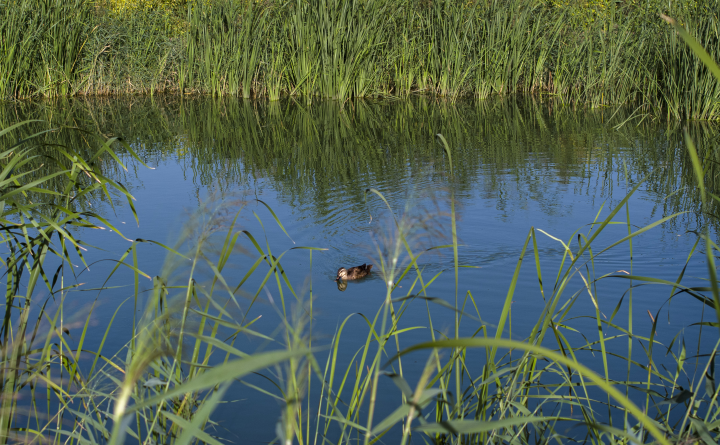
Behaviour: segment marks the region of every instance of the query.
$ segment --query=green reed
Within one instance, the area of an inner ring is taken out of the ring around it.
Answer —
[[[141,14],[117,13],[96,8],[87,33],[87,42],[81,63],[83,73],[75,80],[81,93],[87,95],[128,94],[138,93],[149,94],[174,88],[182,82],[179,72],[190,48],[185,42],[184,31],[179,30],[174,17],[166,12],[148,10]]]
[[[267,60],[266,49],[270,42],[265,34],[269,31],[268,20],[268,8],[256,3],[245,3],[229,1],[221,1],[213,3],[201,3],[188,10],[190,27],[188,39],[187,55],[181,70],[184,77],[182,84],[184,88],[197,87],[214,95],[229,94],[240,95],[248,99],[259,80],[260,64]]]
[[[138,441],[162,443],[221,442],[206,432],[212,415],[233,380],[258,371],[275,381],[284,404],[277,434],[282,443],[376,441],[397,433],[404,443],[422,433],[438,443],[551,442],[575,421],[570,415],[573,409],[584,416],[577,440],[670,443],[697,436],[713,442],[720,432],[713,364],[718,344],[696,365],[689,361],[684,345],[666,346],[655,341],[656,321],[648,334],[632,329],[632,299],[619,303],[611,313],[597,285],[605,280],[626,279],[631,283],[654,283],[688,295],[715,310],[720,307],[716,286],[691,288],[677,281],[621,274],[595,275],[595,258],[676,217],[672,214],[640,229],[630,224],[629,198],[644,182],[637,182],[626,197],[582,231],[574,232],[565,241],[532,227],[528,232],[498,321],[484,322],[482,307],[473,292],[462,292],[457,278],[461,267],[454,206],[451,200],[449,244],[429,247],[416,242],[433,228],[432,215],[397,214],[382,194],[370,189],[364,199],[379,201],[391,215],[391,225],[378,236],[375,263],[387,287],[383,302],[367,324],[366,340],[349,363],[340,362],[338,352],[345,342],[348,323],[356,315],[345,318],[325,350],[316,350],[318,340],[312,340],[312,302],[299,293],[288,279],[281,262],[286,252],[279,253],[237,225],[243,202],[208,200],[190,221],[177,243],[171,247],[138,238],[119,258],[110,275],[126,268],[134,277],[130,297],[138,305],[141,278],[151,278],[138,268],[137,258],[149,244],[166,250],[169,257],[159,276],[152,279],[151,295],[141,318],[133,323],[124,351],[102,351],[112,324],[105,328],[100,350],[82,356],[84,338],[92,333],[92,307],[81,327],[80,345],[73,349],[64,338],[63,303],[55,313],[39,313],[47,323],[30,325],[30,300],[37,298],[36,283],[43,279],[49,291],[64,300],[77,284],[61,272],[59,289],[44,270],[48,254],[69,268],[75,260],[65,251],[81,245],[66,225],[90,226],[90,217],[109,228],[102,215],[72,210],[74,203],[93,192],[128,194],[122,186],[98,174],[98,160],[140,162],[127,145],[117,150],[123,157],[111,160],[113,139],[98,144],[103,152],[89,151],[87,162],[66,148],[69,167],[58,163],[54,176],[67,178],[57,201],[44,204],[55,211],[47,218],[22,193],[45,190],[43,178],[21,185],[33,159],[24,139],[3,154],[5,239],[10,301],[19,288],[26,289],[23,306],[6,305],[4,349],[2,429],[4,440],[71,439],[81,443]],[[518,340],[512,331],[512,304],[517,286],[528,274],[538,282],[537,298],[544,299],[544,308],[526,339]],[[253,307],[266,289],[271,289],[284,322],[276,339],[257,331]],[[590,334],[581,340],[573,336],[577,305],[584,297],[595,301],[596,338]],[[427,306],[428,341],[406,345],[405,334],[422,328],[402,321],[408,306],[418,304]],[[393,412],[381,418],[375,413],[380,379],[391,379],[403,394]],[[453,270],[428,275],[419,262],[424,254],[437,249],[453,251]],[[563,259],[556,272],[543,270],[537,238],[547,236],[562,247]],[[607,344],[627,341],[627,379],[610,370]],[[409,382],[403,372],[403,356],[414,351],[427,351],[427,361],[417,382]],[[54,389],[47,394],[47,412],[29,411],[8,393],[25,392],[38,403],[42,381]],[[433,282],[443,273],[455,273],[455,301],[433,297]],[[433,148],[445,153],[450,182],[462,171],[455,165],[460,154],[442,136]],[[277,347],[266,352],[245,351],[237,340],[243,334],[277,343]],[[454,311],[454,333],[443,335],[432,328],[437,309]],[[609,244],[596,241],[607,227],[619,222],[627,226],[627,235]],[[243,247],[253,258],[241,275],[224,273]],[[658,348],[672,352],[677,369],[668,374],[655,364]],[[476,347],[485,356],[481,370],[465,363]],[[603,363],[594,369],[583,363],[593,352]],[[646,381],[629,380],[633,369],[647,373]],[[704,170],[699,156],[693,155],[696,174],[701,178]],[[645,407],[638,406],[638,387],[644,387]],[[685,382],[697,365],[703,377]],[[670,408],[683,414],[679,425],[670,414]],[[622,310],[628,312],[628,326],[620,325]],[[462,337],[463,326],[470,326],[475,335]],[[717,248],[707,236],[703,238],[710,252]],[[29,265],[30,275],[24,279],[21,266]],[[318,385],[322,392],[319,400],[311,388]],[[612,413],[627,413],[619,423]],[[15,423],[26,419],[26,429]],[[278,228],[285,230],[271,211]],[[520,269],[525,261],[532,270]]]
[[[602,220],[596,220],[587,233],[575,232],[568,240],[578,239],[577,247],[531,227],[507,294],[503,311],[492,335],[487,324],[481,322],[481,311],[471,292],[455,304],[426,296],[427,287],[442,271],[430,279],[415,267],[422,251],[413,252],[408,235],[419,228],[410,218],[397,220],[393,236],[386,238],[376,260],[384,279],[390,279],[388,297],[369,324],[368,338],[348,366],[337,362],[337,353],[348,318],[344,320],[334,338],[323,379],[329,386],[324,413],[326,435],[332,423],[342,424],[341,438],[329,438],[332,443],[347,443],[354,432],[371,444],[386,435],[394,425],[403,422],[402,443],[412,434],[427,433],[438,443],[549,442],[564,429],[571,408],[581,411],[586,428],[577,439],[596,442],[610,440],[626,443],[653,441],[664,443],[706,433],[708,442],[718,435],[717,391],[714,382],[713,363],[718,344],[709,353],[706,394],[682,391],[677,382],[686,365],[684,345],[677,358],[677,372],[669,376],[657,371],[653,357],[655,323],[647,336],[616,324],[613,320],[623,306],[632,316],[632,300],[617,306],[608,320],[601,316],[602,295],[597,293],[597,283],[617,275],[594,276],[594,258],[615,246],[629,242],[635,237],[676,216],[672,214],[636,231],[627,220],[628,235],[609,246],[593,249],[592,243],[626,206],[637,186]],[[535,260],[539,291],[545,300],[545,308],[528,338],[521,341],[506,339],[515,287],[521,278],[520,267],[526,257]],[[605,343],[628,339],[628,367],[647,370],[648,406],[640,407],[618,389],[633,392],[634,382],[620,380],[608,369]],[[429,341],[386,353],[392,358],[382,365],[372,353],[375,338],[378,350],[387,348],[389,340],[417,327],[400,325],[405,307],[425,301],[428,306]],[[598,339],[586,338],[584,344],[574,344],[563,334],[572,332],[573,307],[584,294],[597,301],[594,318],[598,328]],[[402,403],[384,419],[373,419],[374,393],[381,368],[391,368],[384,372],[402,391]],[[536,237],[548,235],[564,247],[564,260],[555,279],[541,272]],[[687,415],[698,419],[692,428],[678,430],[669,421],[670,406],[665,412],[657,403],[682,404],[689,396],[701,398],[709,404],[707,411],[696,412],[692,404],[685,404]],[[415,390],[403,377],[401,360],[406,353],[428,350],[428,362]],[[455,334],[442,339],[434,338],[431,306],[435,304],[455,310]],[[630,415],[622,425],[606,424],[597,417],[604,405],[610,413],[618,409]],[[471,348],[485,349],[485,364],[481,372],[465,365],[465,358]],[[604,364],[599,374],[581,363],[587,351],[593,351],[602,357]],[[639,340],[649,341],[646,365],[633,356],[632,344]],[[402,277],[415,268],[417,273],[405,295],[393,296]],[[460,322],[475,324],[477,337],[462,338],[457,335]],[[625,276],[630,280],[663,283],[675,289],[684,287],[679,283],[643,277]],[[712,307],[714,301],[696,294],[700,289],[683,288]],[[599,389],[607,394],[607,404],[589,394]],[[457,275],[457,238],[453,236],[452,244],[442,248],[453,248]],[[340,394],[347,393],[346,384],[352,384],[349,401],[340,402]],[[561,376],[561,384],[542,383],[552,375]],[[437,356],[437,349],[448,349],[449,357]],[[569,290],[573,280],[582,283],[577,291]],[[656,399],[664,390],[668,392],[665,401]],[[405,265],[396,270],[402,256],[406,258]],[[659,411],[653,418],[647,417],[653,408]],[[515,352],[514,356],[501,352],[502,348]],[[702,380],[693,384],[702,389]],[[434,402],[435,410],[427,407]]]
[[[139,246],[150,244],[165,249],[172,255],[161,275],[153,279],[152,294],[143,317],[134,322],[124,351],[103,352],[113,321],[99,334],[102,339],[98,351],[89,351],[83,346],[90,334],[94,305],[88,309],[86,318],[66,313],[65,300],[79,285],[73,268],[81,265],[87,268],[84,243],[78,238],[76,228],[110,229],[125,239],[125,235],[98,213],[82,209],[87,200],[107,199],[108,205],[124,196],[133,212],[132,197],[123,185],[107,177],[109,164],[125,168],[116,153],[117,137],[90,144],[91,151],[75,151],[65,146],[42,144],[44,130],[9,144],[0,155],[3,212],[1,229],[6,263],[6,295],[2,328],[2,406],[0,410],[0,440],[4,442],[62,441],[123,443],[128,435],[135,440],[186,443],[195,437],[217,444],[202,430],[231,380],[288,359],[292,362],[310,351],[296,341],[285,350],[256,354],[248,361],[248,354],[232,346],[239,334],[265,337],[249,328],[257,319],[236,322],[230,317],[228,303],[239,303],[221,274],[231,255],[237,251],[238,233],[233,232],[236,218],[228,220],[225,206],[205,208],[197,225],[189,225],[175,248],[139,238],[118,259],[106,282],[120,269],[127,269],[133,276],[133,310],[136,314],[141,293],[140,278],[151,278],[138,268]],[[228,231],[219,253],[219,260],[209,268],[215,273],[208,288],[197,284],[199,270],[207,270],[206,245],[223,220]],[[279,259],[255,244],[261,254],[258,259],[271,267],[256,296],[270,276],[281,277]],[[3,142],[20,133],[33,122],[23,122],[0,131]],[[143,162],[126,143],[122,147],[123,162]],[[235,333],[224,343],[215,336],[220,326]],[[225,354],[224,359],[209,366],[212,355]],[[77,337],[77,345],[69,345],[70,328]],[[31,403],[18,402],[17,394],[28,395]],[[176,270],[183,275],[184,285],[176,285]],[[217,391],[203,394],[198,391],[218,385]],[[119,306],[111,320],[126,307],[127,300]],[[138,430],[125,429],[132,418]],[[231,300],[216,301],[218,292]],[[38,203],[32,196],[49,197]],[[240,286],[258,266],[257,261]],[[297,295],[287,280],[290,293]],[[191,357],[187,367],[185,356]]]
[[[24,0],[20,1],[3,1],[0,5],[0,97],[5,98],[14,97],[57,96],[74,95],[81,87],[80,74],[85,68],[82,59],[87,53],[87,42],[88,30],[93,21],[91,4],[84,0],[63,1],[59,0],[48,0],[39,2]]]
[[[717,58],[718,27],[717,0],[708,5],[683,2],[611,2],[599,20],[577,20],[588,15],[582,6],[560,7],[551,2],[489,0],[474,2],[407,0],[327,0],[254,2],[245,0],[214,0],[158,9],[146,8],[113,11],[106,2],[41,0],[0,1],[2,56],[0,98],[94,94],[177,92],[278,99],[283,96],[319,97],[344,101],[371,96],[406,96],[414,92],[450,98],[514,94],[553,95],[567,102],[598,107],[628,103],[647,113],[674,119],[718,119],[720,86],[658,14],[677,16]],[[36,3],[43,13],[35,15]]]
[[[48,412],[45,425],[40,424],[43,414],[36,405],[18,407],[16,395],[21,391],[30,391],[33,399],[42,399],[35,386],[37,382],[48,381],[48,410],[50,405],[52,381],[59,381],[55,388],[62,392],[71,388],[79,374],[78,362],[89,320],[85,324],[79,341],[80,349],[76,353],[64,342],[62,308],[54,314],[43,310],[50,300],[45,300],[39,315],[34,312],[33,304],[44,285],[51,295],[64,299],[65,293],[78,285],[65,282],[65,268],[70,267],[77,261],[87,267],[82,251],[87,249],[72,234],[72,227],[100,228],[99,223],[122,235],[99,214],[83,209],[83,202],[95,196],[131,198],[123,186],[104,177],[96,159],[116,141],[111,139],[104,143],[95,154],[80,153],[66,147],[55,146],[50,150],[43,150],[32,146],[34,136],[7,146],[0,156],[3,168],[0,178],[2,210],[2,236],[6,259],[6,293],[2,331],[2,406],[0,410],[0,425],[3,443],[15,435],[29,439],[32,431],[40,431],[60,419]],[[12,423],[18,411],[28,419],[28,428],[25,433],[10,433],[17,426]],[[50,172],[38,178],[31,175],[49,163],[53,167]],[[18,124],[2,130],[0,136],[4,138],[24,124]],[[50,194],[50,199],[28,199],[34,195]],[[37,427],[32,430],[29,426],[34,417]],[[57,268],[51,278],[48,267]],[[58,344],[50,343],[53,336],[58,338]],[[74,251],[77,259],[72,261],[70,251]]]

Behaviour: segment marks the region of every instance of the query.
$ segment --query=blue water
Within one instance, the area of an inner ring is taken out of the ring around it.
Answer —
[[[277,338],[282,314],[312,301],[311,333],[318,363],[324,368],[332,336],[348,316],[359,313],[372,320],[384,301],[386,289],[377,254],[394,245],[394,217],[372,188],[385,196],[396,219],[410,225],[414,251],[451,243],[450,198],[456,199],[460,265],[457,296],[461,305],[465,302],[461,336],[471,336],[483,323],[493,336],[525,243],[534,228],[543,278],[542,290],[549,299],[565,250],[561,241],[578,251],[577,233],[592,236],[591,223],[604,220],[637,182],[646,179],[592,245],[594,254],[628,234],[627,210],[633,232],[675,212],[686,213],[633,239],[614,248],[578,268],[561,302],[578,293],[565,333],[569,340],[581,343],[598,340],[594,299],[603,318],[610,319],[620,299],[624,300],[612,323],[627,329],[631,298],[633,332],[647,338],[656,317],[658,342],[668,347],[679,332],[689,349],[714,346],[718,332],[708,330],[698,339],[703,304],[683,293],[669,301],[671,287],[613,277],[592,281],[604,275],[638,275],[676,281],[698,236],[692,231],[702,227],[698,201],[690,192],[669,199],[665,196],[693,180],[671,166],[685,161],[678,135],[651,125],[614,129],[603,111],[558,112],[540,105],[528,108],[515,105],[425,104],[422,112],[405,104],[369,103],[363,116],[325,104],[304,113],[286,103],[282,120],[263,109],[251,115],[221,111],[234,103],[202,101],[175,107],[142,102],[134,108],[166,116],[158,122],[132,121],[133,108],[118,103],[122,119],[102,108],[83,108],[75,114],[97,112],[105,131],[125,137],[151,169],[124,155],[129,171],[121,178],[134,197],[139,225],[127,204],[118,198],[114,210],[106,203],[94,203],[127,238],[151,240],[174,246],[189,222],[212,222],[211,208],[223,215],[216,233],[208,238],[207,255],[213,259],[236,212],[241,212],[234,230],[248,230],[264,249],[267,242],[275,255],[301,245],[327,249],[313,252],[301,249],[289,250],[280,261],[301,303],[284,286],[282,298],[273,277],[259,293],[257,301],[247,310],[268,267],[263,264],[242,289],[232,313],[248,320],[261,316],[252,328]],[[71,334],[70,345],[81,337],[75,326],[83,322],[94,302],[92,332],[82,347],[95,351],[117,309],[103,353],[110,356],[129,343],[134,318],[143,313],[143,297],[134,305],[132,271],[121,268],[102,291],[86,290],[100,287],[115,263],[102,261],[80,275],[81,289],[68,294],[65,309]],[[265,443],[273,440],[282,404],[238,382],[227,395],[229,403],[216,412],[217,435],[239,443]],[[530,240],[511,299],[511,323],[505,326],[505,336],[522,341],[536,323],[545,305]],[[455,313],[441,305],[417,300],[403,313],[400,328],[417,327],[399,336],[400,348],[431,339],[429,312],[436,338],[453,334]],[[439,273],[426,294],[453,304],[456,297],[452,249],[428,251],[419,262],[425,282]],[[132,243],[109,231],[81,230],[78,237],[103,250],[86,252],[87,262],[119,258]],[[360,315],[354,315],[343,330],[339,361],[343,372],[368,335],[368,325]],[[233,287],[259,255],[242,233],[238,243],[246,251],[233,254],[223,274]],[[148,242],[138,247],[138,268],[151,277],[162,274],[168,252]],[[376,419],[381,419],[401,403],[400,392],[388,379],[381,379]],[[334,277],[338,268],[373,263],[373,275],[339,290]],[[683,285],[701,285],[708,272],[702,245],[685,268]],[[430,352],[412,353],[403,364],[404,376],[413,387]],[[246,352],[274,349],[279,345],[240,335],[235,346]],[[418,291],[413,271],[392,291],[395,299]],[[627,379],[627,362],[611,358],[610,372],[618,381]],[[434,134],[443,132],[454,154],[454,171]],[[608,341],[608,351],[627,355],[627,337]],[[469,353],[467,365],[481,375],[484,355]],[[584,353],[584,361],[602,374],[600,355]],[[277,389],[257,375],[245,380],[277,394]],[[657,346],[656,361],[675,368],[666,351]],[[206,123],[187,110],[213,110]],[[637,339],[633,357],[648,361]],[[198,237],[193,235],[177,248],[186,251]],[[141,277],[140,289],[151,289],[151,280]],[[558,348],[555,340],[547,337],[545,347]],[[137,128],[142,126],[162,128],[155,133]],[[592,283],[588,293],[580,274]],[[636,371],[629,379],[642,380],[644,376]],[[284,229],[278,225],[267,207],[271,207]],[[315,380],[312,393],[316,398],[320,387]],[[182,283],[182,262],[175,277]],[[677,354],[680,342],[676,339],[671,351]],[[605,336],[619,334],[606,326]]]

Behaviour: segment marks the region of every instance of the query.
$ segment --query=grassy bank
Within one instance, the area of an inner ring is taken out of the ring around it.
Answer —
[[[284,95],[341,100],[372,96],[400,96],[422,92],[454,99],[460,96],[485,97],[518,93],[555,96],[564,101],[597,106],[626,103],[640,106],[642,111],[678,119],[720,119],[720,86],[658,14],[663,13],[678,18],[718,60],[719,2],[593,1],[579,6],[574,2],[525,0],[467,2],[410,0],[308,0],[251,2],[236,0],[126,2],[79,0],[4,0],[0,2],[0,98],[18,98],[80,94],[123,94],[177,92],[277,99]]]

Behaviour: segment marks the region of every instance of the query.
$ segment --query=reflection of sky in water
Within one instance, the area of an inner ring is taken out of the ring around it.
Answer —
[[[200,200],[219,195],[218,183],[229,200],[239,197],[249,200],[238,225],[251,232],[263,247],[266,237],[275,255],[294,246],[324,247],[327,251],[313,253],[311,266],[308,251],[295,249],[284,256],[282,264],[297,292],[307,299],[312,278],[313,332],[318,344],[327,344],[340,323],[350,314],[361,313],[372,320],[384,297],[384,284],[378,275],[348,286],[346,292],[339,292],[333,280],[338,267],[370,263],[378,229],[393,227],[383,204],[374,194],[368,194],[368,205],[363,205],[362,191],[370,187],[380,190],[399,214],[409,201],[408,215],[423,218],[431,211],[439,215],[426,224],[446,235],[419,239],[421,247],[449,243],[448,181],[442,170],[443,157],[408,159],[406,165],[388,164],[385,170],[366,170],[362,163],[346,165],[358,173],[342,177],[322,177],[324,169],[315,169],[313,178],[296,178],[307,185],[294,190],[292,181],[277,182],[272,171],[240,164],[224,171],[215,162],[215,192],[209,192],[207,176],[199,178],[194,167],[206,161],[193,158],[187,138],[181,135],[170,155],[154,156],[152,148],[136,144],[156,169],[138,168],[129,178],[141,225],[137,227],[127,206],[120,206],[111,220],[131,239],[142,238],[171,244]],[[470,171],[457,189],[461,264],[478,267],[460,270],[458,299],[462,302],[471,293],[464,312],[482,318],[492,335],[525,239],[532,226],[577,247],[576,229],[587,235],[597,214],[602,221],[623,197],[626,189],[622,161],[633,162],[633,149],[613,147],[597,148],[562,165],[547,152],[547,138],[527,139],[520,158],[507,165],[486,161],[493,156],[486,154],[476,169]],[[582,265],[576,273],[598,277],[620,271],[674,281],[680,273],[696,237],[685,232],[686,222],[655,228],[633,240],[633,262],[626,243]],[[658,318],[658,340],[667,346],[678,332],[685,329],[688,344],[696,342],[698,328],[687,326],[699,321],[702,305],[686,295],[680,295],[668,306],[669,287],[645,285],[632,289],[634,331],[647,337],[651,323],[648,311]],[[276,402],[239,385],[228,399],[239,400],[215,415],[222,428],[232,430],[227,439],[244,442],[272,440],[280,408]],[[523,339],[538,320],[543,307],[531,241],[512,300],[512,338]],[[437,336],[452,332],[453,312],[416,300],[404,314],[401,327],[422,326],[400,337],[401,347],[430,339],[428,310]],[[603,317],[609,319],[622,297],[624,303],[612,322],[626,328],[630,280],[607,277],[591,286]],[[455,291],[451,248],[426,254],[421,262],[425,281],[442,271],[427,293],[452,302]],[[121,270],[108,285],[127,287],[104,291],[94,312],[96,330],[103,330],[119,304],[132,294],[132,275]],[[661,197],[642,186],[628,204],[633,231],[663,217]],[[536,231],[545,296],[551,295],[563,251],[562,244]],[[592,342],[598,337],[594,306],[587,292],[580,292],[569,324]],[[86,254],[90,261],[118,257],[130,243],[100,231],[84,231],[82,239],[105,250]],[[119,312],[111,330],[105,353],[117,351],[127,341],[133,317],[130,300]],[[350,320],[343,336],[342,359],[349,360],[367,336],[367,326],[360,316]],[[250,318],[263,317],[253,328],[271,334],[279,324],[276,311],[261,292],[261,301],[251,309]],[[224,275],[233,286],[257,257],[249,241],[241,239],[250,256],[234,255]],[[159,273],[165,255],[159,247],[140,245],[139,268],[152,276]],[[596,252],[627,235],[627,224],[609,225],[593,245]],[[400,395],[389,381],[382,385],[379,419],[400,404]],[[707,272],[702,253],[696,255],[685,272],[684,285],[698,285]],[[115,264],[101,262],[79,278],[86,288],[96,287]],[[415,354],[403,365],[408,380],[414,384],[426,357]],[[69,309],[80,311],[91,304],[97,292],[80,292],[70,297]],[[470,159],[473,150],[493,152],[479,136],[476,146],[464,146],[455,165]],[[284,234],[265,207],[251,200],[257,197],[272,207],[292,239]],[[611,365],[617,380],[625,379],[626,363],[612,358]],[[415,276],[412,272],[395,292],[397,298],[411,291]],[[584,286],[576,274],[565,292],[564,302]],[[610,341],[608,348],[621,354],[627,352],[627,338]],[[235,344],[249,353],[261,344],[244,337]],[[462,335],[472,335],[480,324],[468,318],[463,323]],[[467,362],[481,373],[483,363],[480,354],[469,353]],[[253,295],[265,270],[243,287]],[[267,288],[276,305],[280,303],[274,278]],[[90,336],[84,348],[96,348],[101,336]],[[597,356],[585,355],[588,364],[602,366]],[[582,336],[565,331],[572,341],[583,342]],[[641,346],[634,345],[637,360],[644,360]],[[613,220],[625,222],[624,207]],[[229,172],[246,172],[241,182]],[[546,347],[557,347],[553,339],[546,339]],[[602,150],[613,150],[614,156],[602,156]],[[325,364],[325,352],[319,352],[318,361]],[[633,184],[642,174],[631,171]],[[254,216],[253,211],[261,218],[266,234]],[[708,342],[717,337],[715,332],[704,337]],[[288,305],[295,298],[285,292]],[[344,156],[341,146],[333,156]]]

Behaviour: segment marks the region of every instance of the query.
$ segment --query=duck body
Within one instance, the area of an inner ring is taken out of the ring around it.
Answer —
[[[338,271],[336,280],[353,280],[365,277],[369,274],[373,266],[371,265],[364,264],[359,266],[353,267],[346,269],[342,266]]]

